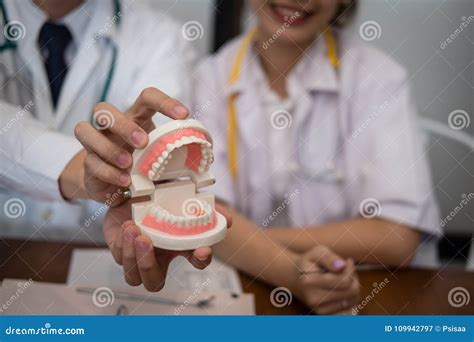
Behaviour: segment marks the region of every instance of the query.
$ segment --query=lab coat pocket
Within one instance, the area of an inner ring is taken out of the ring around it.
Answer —
[[[343,176],[338,166],[334,165],[333,162],[329,162],[323,167],[312,170],[308,169],[303,172],[304,183],[302,187],[302,201],[301,205],[304,209],[305,225],[318,225],[343,219],[346,214],[346,193],[345,195]]]

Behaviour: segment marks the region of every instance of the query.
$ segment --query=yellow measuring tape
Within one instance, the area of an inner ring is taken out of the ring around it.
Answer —
[[[233,92],[228,99],[228,142],[228,166],[232,179],[236,180],[238,176],[238,135],[237,112],[236,102],[237,94]],[[238,80],[240,76],[241,64],[251,45],[257,32],[256,27],[253,30],[249,31],[243,39],[240,45],[231,68],[229,80],[228,79],[229,85],[235,84]],[[335,39],[330,29],[326,29],[323,33],[327,49],[327,57],[332,66],[337,69],[340,63],[337,52],[337,49]]]

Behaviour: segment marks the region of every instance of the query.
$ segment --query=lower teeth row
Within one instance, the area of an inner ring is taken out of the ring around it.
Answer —
[[[166,210],[159,206],[155,206],[150,209],[150,214],[154,216],[157,220],[164,221],[170,223],[175,224],[182,227],[189,228],[196,225],[204,224],[208,223],[211,219],[212,215],[212,209],[209,204],[205,203],[203,207],[205,214],[197,217],[190,216],[190,217],[181,216],[177,216],[170,213]]]

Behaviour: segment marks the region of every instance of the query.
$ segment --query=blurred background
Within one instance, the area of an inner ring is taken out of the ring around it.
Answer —
[[[439,246],[441,260],[446,264],[464,267],[472,246],[471,259],[474,253],[472,238],[474,230],[474,128],[474,109],[473,93],[474,83],[474,1],[467,0],[361,0],[356,14],[343,33],[361,41],[360,31],[369,25],[377,34],[367,43],[379,47],[409,70],[415,99],[420,115],[420,133],[426,137],[426,146],[432,169],[436,196],[440,206],[445,235]],[[203,27],[203,37],[192,42],[200,58],[217,50],[224,42],[252,26],[254,21],[243,0],[147,0],[153,6],[171,15],[181,22],[198,21]],[[45,227],[40,234],[35,234],[32,238],[43,239],[71,240],[73,233]],[[1,235],[13,238],[28,237],[32,232],[16,227],[3,227]],[[101,231],[96,229],[84,234],[74,234],[74,240],[101,239]]]

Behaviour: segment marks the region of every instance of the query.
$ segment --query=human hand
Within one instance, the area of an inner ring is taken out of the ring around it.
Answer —
[[[212,251],[210,247],[203,247],[187,251],[170,251],[153,247],[151,239],[147,236],[140,234],[140,229],[131,219],[131,200],[109,209],[104,221],[103,229],[106,242],[109,247],[116,262],[123,267],[124,276],[127,283],[133,286],[137,286],[143,283],[144,287],[149,291],[155,292],[161,290],[165,284],[166,276],[169,264],[174,258],[180,255],[186,257],[189,262],[196,268],[203,269],[209,265],[212,260]],[[216,204],[216,209],[226,217],[228,229],[232,224],[232,219],[222,205]]]
[[[75,128],[75,135],[84,147],[83,151],[77,155],[66,167],[59,180],[61,192],[66,199],[79,198],[87,198],[106,203],[110,206],[117,205],[124,201],[124,196],[113,196],[117,193],[121,194],[119,190],[127,188],[131,184],[131,179],[127,170],[132,164],[132,151],[137,148],[144,148],[148,142],[148,132],[154,128],[152,118],[155,113],[159,112],[173,119],[185,119],[189,113],[188,109],[177,100],[172,98],[155,88],[146,88],[140,95],[128,111],[122,112],[109,103],[99,103],[94,109],[94,116],[97,128],[90,123],[85,121],[79,122]]]
[[[344,312],[356,305],[359,299],[360,287],[353,260],[349,259],[345,260],[334,253],[327,247],[321,245],[313,248],[296,259],[296,284],[292,292],[317,314],[332,314]]]

